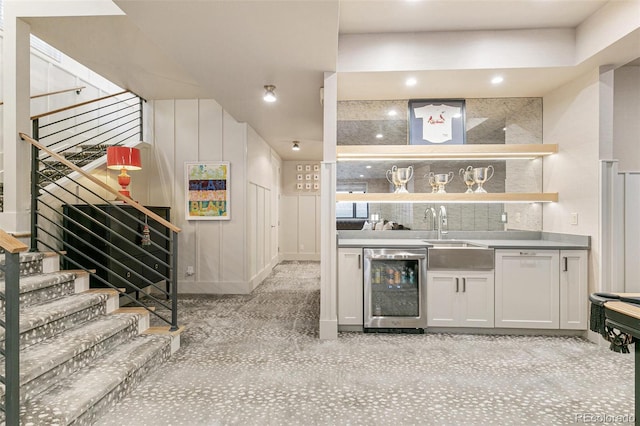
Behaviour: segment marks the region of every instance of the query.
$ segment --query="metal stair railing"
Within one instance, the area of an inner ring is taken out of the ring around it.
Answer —
[[[4,356],[5,366],[5,376],[0,375],[0,381],[5,387],[4,401],[0,402],[0,409],[4,414],[6,425],[19,425],[20,379],[20,368],[19,359],[20,355],[19,342],[20,331],[19,326],[19,280],[20,270],[19,253],[28,250],[27,246],[0,229],[0,247],[4,252],[4,264],[0,264],[0,269],[4,273],[5,289],[4,294],[0,293],[0,298],[4,299],[4,318],[0,318],[0,326],[5,329],[4,341],[0,351],[0,355]]]
[[[32,191],[31,222],[31,251],[45,250],[56,252],[66,263],[89,272],[93,280],[103,286],[118,290],[128,303],[145,308],[158,319],[170,325],[170,330],[178,330],[177,311],[177,257],[179,228],[130,198],[124,195],[26,134],[20,132],[20,137],[31,144],[33,148],[31,180]],[[59,162],[73,172],[61,180],[45,172],[52,167],[41,160],[46,157]],[[107,259],[112,266],[101,265],[101,275],[87,265],[93,262],[92,256]],[[144,216],[145,221],[130,213],[125,204]],[[90,210],[89,214],[75,207],[73,203],[80,203]],[[134,289],[135,296],[120,289],[124,286]],[[151,290],[144,298],[136,297],[146,289]],[[108,232],[109,238],[102,237],[96,229]],[[144,260],[149,260],[158,267],[158,271]],[[152,219],[154,226],[147,226],[147,219]],[[69,208],[77,214],[71,216]],[[106,210],[99,206],[110,206]],[[106,226],[107,221],[113,226]],[[145,239],[146,245],[140,244]],[[121,255],[114,258],[114,253]],[[126,255],[125,261],[120,260]]]

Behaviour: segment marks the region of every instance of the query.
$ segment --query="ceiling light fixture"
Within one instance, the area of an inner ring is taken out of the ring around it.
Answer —
[[[493,78],[492,77],[491,83],[495,85],[498,84],[502,83],[504,80],[505,79],[501,76],[497,76]]]
[[[299,142],[297,141],[293,141],[293,143],[292,150],[295,151],[299,151],[300,149]]]
[[[382,139],[383,138],[383,134],[379,134],[381,133],[375,135],[377,136],[374,136],[378,139]]]
[[[277,99],[274,91],[275,91],[276,87],[273,85],[264,85],[265,93],[263,97],[264,101],[267,102],[271,103],[276,101]]]
[[[417,83],[417,79],[412,77],[409,77],[405,82],[406,86],[415,86]]]
[[[388,113],[389,116],[396,116],[398,114],[396,110],[390,110]]]

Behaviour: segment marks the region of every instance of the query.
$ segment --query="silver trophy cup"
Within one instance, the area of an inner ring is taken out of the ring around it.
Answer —
[[[478,186],[474,193],[486,193],[487,191],[483,188],[483,184],[490,180],[494,174],[494,169],[492,165],[487,166],[489,167],[484,167],[474,168],[472,172],[473,172],[473,177],[474,181]]]

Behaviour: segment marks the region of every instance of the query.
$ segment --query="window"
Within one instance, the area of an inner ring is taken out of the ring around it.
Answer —
[[[336,205],[336,217],[342,219],[349,218],[368,219],[368,203],[362,202],[338,202]],[[337,193],[366,193],[366,183],[339,183],[337,189]]]

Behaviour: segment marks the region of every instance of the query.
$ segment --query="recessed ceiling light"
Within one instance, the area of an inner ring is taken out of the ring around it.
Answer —
[[[273,85],[264,85],[265,93],[263,97],[264,101],[270,103],[275,102],[277,99],[275,93],[275,89],[277,88]]]
[[[376,133],[376,137],[377,139],[381,139],[383,138],[383,134],[379,134],[381,133],[377,134]]]
[[[396,116],[398,114],[396,110],[390,110],[388,113],[389,116]]]
[[[370,169],[373,167],[371,165],[367,165],[366,168],[366,169]]]
[[[407,87],[408,86],[414,86],[418,83],[417,82],[416,78],[411,77],[407,79],[405,83]]]
[[[362,178],[365,176],[362,174],[360,174],[359,177]]]
[[[293,141],[292,150],[295,151],[299,151],[300,149],[299,142],[297,141]]]
[[[492,77],[491,83],[495,85],[495,84],[499,84],[503,82],[504,80],[505,79],[501,76],[497,76],[493,78]]]

